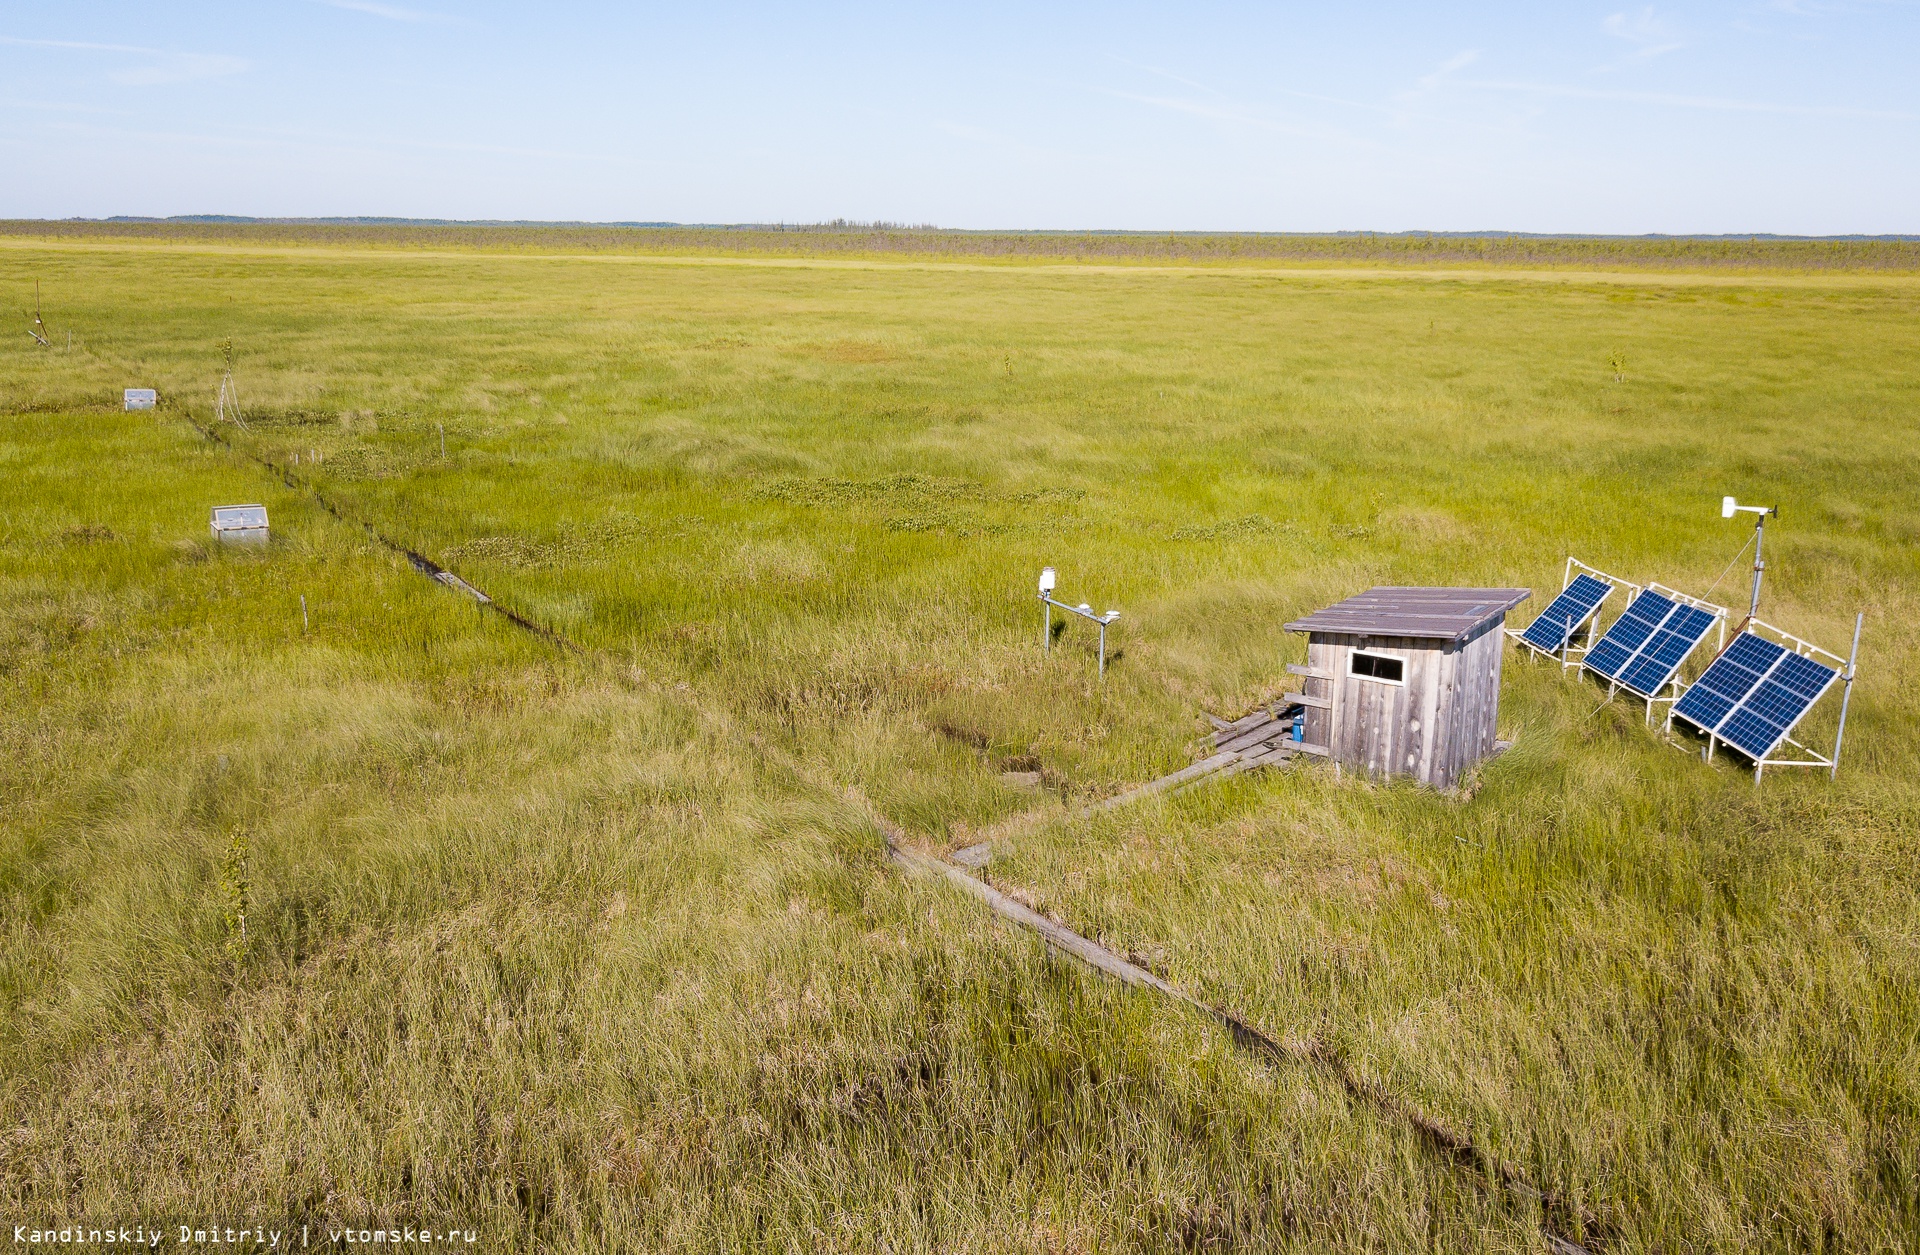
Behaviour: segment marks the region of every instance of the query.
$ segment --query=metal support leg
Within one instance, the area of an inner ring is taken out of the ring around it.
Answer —
[[[1836,779],[1843,741],[1852,686],[1855,678],[1859,642],[1865,614],[1859,613],[1856,618],[1856,627],[1847,667],[1840,719],[1835,738],[1830,779]]]

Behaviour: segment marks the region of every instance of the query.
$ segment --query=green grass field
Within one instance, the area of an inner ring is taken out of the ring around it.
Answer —
[[[992,883],[1284,1040],[1328,1052],[1570,1202],[1545,1224],[1600,1251],[1911,1250],[1920,1240],[1920,496],[1920,278],[1835,265],[1829,272],[1550,271],[912,261],[877,256],[619,253],[344,235],[293,241],[230,229],[215,238],[0,238],[0,290],[25,309],[39,279],[55,348],[0,340],[0,1185],[7,1223],[291,1217],[319,1229],[448,1218],[499,1250],[1545,1250],[1542,1214],[1314,1068],[1258,1060],[1200,1015],[1104,984],[945,888],[903,879],[885,858],[875,810],[938,852],[997,834]],[[1192,762],[1209,712],[1233,717],[1288,688],[1286,619],[1377,583],[1528,584],[1543,607],[1567,556],[1744,607],[1743,524],[1719,519],[1721,494],[1778,503],[1763,617],[1839,653],[1867,614],[1842,772],[1766,778],[1678,753],[1600,689],[1508,655],[1501,726],[1518,743],[1457,798],[1294,766],[1083,820],[1078,805]],[[1123,609],[1104,686],[1080,624],[1044,656],[1033,578],[1056,565],[1065,597]],[[561,648],[421,576],[368,529],[451,569],[576,647]],[[207,508],[257,499],[274,518],[265,551],[213,546]],[[206,439],[228,337],[245,420]],[[122,414],[120,388],[160,388],[158,412]],[[1044,772],[1038,796],[1002,782],[1007,766]]]

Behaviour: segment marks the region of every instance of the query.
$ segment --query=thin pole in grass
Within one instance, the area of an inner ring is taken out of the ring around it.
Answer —
[[[303,632],[307,631],[310,627],[310,623],[306,599],[302,593],[299,598],[303,622]]]
[[[35,279],[35,308],[29,328],[29,334],[40,347],[47,348],[51,347],[41,313],[41,298],[39,281]]]
[[[444,429],[444,424],[437,424],[436,425],[439,434],[440,452],[441,461],[446,459],[446,447]]]
[[[220,343],[224,361],[224,371],[217,395],[215,423],[219,424],[231,417],[232,421],[243,430],[249,430],[241,410],[233,380],[233,341],[230,336]]]
[[[1051,610],[1052,606],[1050,595],[1056,584],[1056,574],[1053,567],[1045,567],[1041,572],[1038,583],[1040,598],[1043,602],[1043,653],[1050,653],[1051,635]]]

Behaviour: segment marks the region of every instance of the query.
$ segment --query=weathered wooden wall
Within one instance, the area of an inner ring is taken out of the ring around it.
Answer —
[[[1502,640],[1497,619],[1464,642],[1450,643],[1418,638],[1311,633],[1308,668],[1332,677],[1306,679],[1304,693],[1332,700],[1332,709],[1307,708],[1306,740],[1328,746],[1333,759],[1374,776],[1409,775],[1436,787],[1451,788],[1466,771],[1493,751],[1497,724]],[[1404,684],[1396,685],[1350,674],[1350,654],[1357,648],[1404,658]]]
[[[1503,640],[1500,621],[1484,626],[1478,635],[1451,648],[1453,667],[1448,688],[1443,691],[1439,715],[1449,732],[1449,751],[1443,787],[1449,787],[1494,750],[1497,732]]]

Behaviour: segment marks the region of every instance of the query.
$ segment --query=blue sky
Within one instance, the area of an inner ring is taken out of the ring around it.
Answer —
[[[207,213],[731,222],[878,219],[968,227],[1308,230],[1494,229],[1596,232],[1920,233],[1920,2],[1789,0],[1693,4],[1009,5],[498,4],[432,0],[254,0],[250,3],[5,3],[0,8],[0,217]]]

